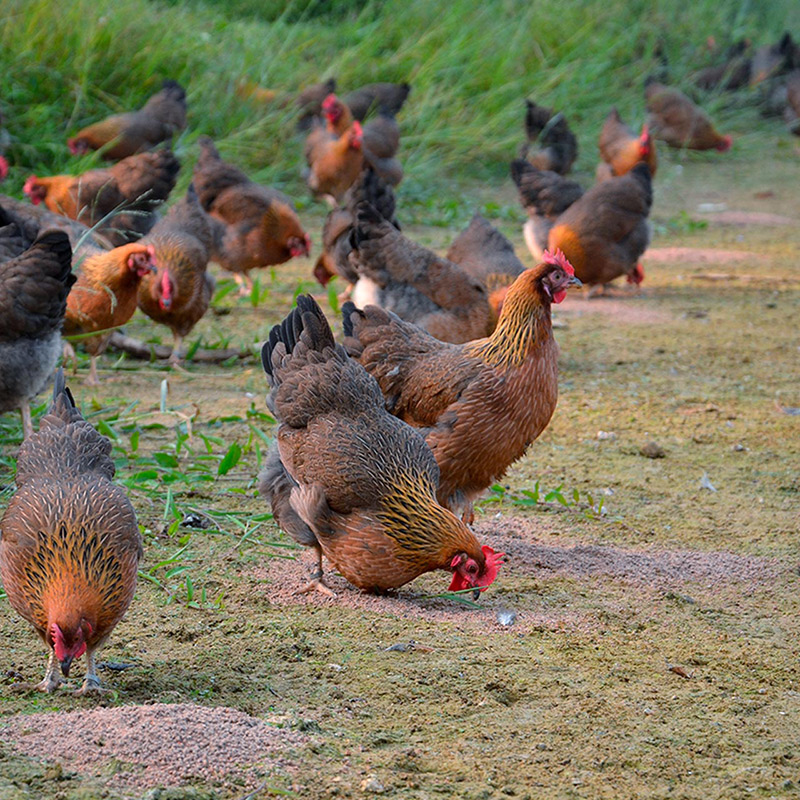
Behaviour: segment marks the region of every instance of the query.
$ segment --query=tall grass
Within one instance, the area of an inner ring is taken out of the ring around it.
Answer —
[[[503,175],[521,140],[522,99],[527,96],[566,110],[584,145],[580,163],[587,168],[595,161],[595,132],[612,103],[634,120],[643,114],[642,80],[659,66],[658,49],[667,55],[670,81],[685,86],[690,73],[710,62],[705,40],[712,34],[721,47],[743,35],[758,43],[774,41],[784,29],[800,30],[800,4],[793,0],[759,3],[748,0],[664,0],[656,4],[649,0],[482,0],[453,0],[449,3],[340,0],[231,0],[227,2],[181,0],[0,0],[0,66],[5,78],[0,104],[14,141],[10,155],[16,165],[5,191],[17,191],[27,171],[55,172],[73,166],[65,146],[67,135],[107,114],[140,105],[168,76],[187,86],[190,106],[189,127],[177,146],[191,162],[194,139],[203,132],[218,139],[225,155],[235,158],[258,177],[298,191],[301,144],[294,132],[292,104],[283,101],[300,87],[334,74],[344,89],[373,80],[408,80],[413,86],[411,100],[402,113],[403,157],[412,185],[434,187],[460,176],[488,178]],[[244,78],[278,92],[274,103],[260,104],[238,98],[234,87]]]

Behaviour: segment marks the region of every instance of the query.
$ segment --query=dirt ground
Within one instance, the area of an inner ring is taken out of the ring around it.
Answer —
[[[85,387],[86,363],[69,382],[82,407],[117,437],[115,451],[145,532],[145,560],[135,602],[103,653],[101,678],[111,692],[99,700],[74,698],[66,686],[52,697],[15,692],[15,683],[40,679],[46,658],[41,642],[1,600],[0,798],[252,800],[271,796],[488,800],[506,798],[795,798],[800,792],[800,409],[800,159],[791,142],[758,163],[743,155],[663,158],[656,185],[653,250],[643,258],[647,281],[637,295],[624,286],[593,300],[570,296],[556,311],[561,373],[559,406],[549,428],[478,511],[479,538],[508,554],[509,562],[476,607],[445,597],[447,575],[427,575],[388,598],[365,597],[334,575],[335,600],[292,594],[306,578],[310,560],[279,533],[255,493],[255,476],[272,426],[263,418],[266,384],[257,359],[176,371],[108,354],[101,360],[102,387]],[[227,294],[197,328],[206,345],[246,347],[262,339],[288,308],[295,288],[314,289],[307,261],[262,276],[260,303]],[[410,225],[411,235],[443,248],[482,202],[495,201],[497,223],[529,264],[512,186],[465,191],[465,209],[455,225]],[[6,460],[19,441],[19,422],[3,416]],[[140,338],[169,336],[138,317],[126,331]],[[323,212],[316,207],[304,212],[316,242]],[[222,458],[237,442],[243,452],[227,473]],[[0,462],[0,485],[12,479]]]

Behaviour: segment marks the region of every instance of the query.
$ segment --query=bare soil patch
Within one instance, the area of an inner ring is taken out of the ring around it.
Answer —
[[[644,261],[653,261],[659,263],[668,263],[685,262],[701,264],[726,264],[762,260],[764,256],[746,251],[709,248],[675,247],[650,248],[644,255]]]
[[[565,302],[558,307],[557,318],[564,319],[577,318],[588,315],[602,315],[611,318],[616,324],[625,325],[648,325],[667,322],[675,318],[669,312],[645,306],[637,301],[637,296],[626,289],[606,289],[606,295],[598,295],[589,299],[578,296],[569,297]],[[626,295],[620,296],[625,291]]]
[[[101,775],[113,760],[124,763],[111,778],[111,785],[141,790],[161,785],[173,786],[196,780],[223,782],[235,770],[251,786],[265,773],[287,765],[286,752],[303,744],[309,739],[299,733],[278,728],[236,709],[225,707],[212,708],[191,704],[155,704],[17,716],[9,721],[2,735],[19,753],[36,758],[61,762],[65,768],[84,774]]]
[[[773,213],[732,210],[699,215],[697,219],[725,225],[742,226],[782,226],[797,225],[797,220],[786,216]]]

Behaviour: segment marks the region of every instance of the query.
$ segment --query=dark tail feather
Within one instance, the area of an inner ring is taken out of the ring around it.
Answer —
[[[343,331],[346,338],[352,337],[354,334],[354,327],[352,319],[352,314],[358,312],[358,309],[352,301],[348,301],[343,304],[341,311],[343,320]]]
[[[54,378],[53,397],[51,407],[48,413],[60,415],[65,419],[71,419],[73,416],[71,412],[76,406],[73,395],[67,386],[63,368],[59,368],[56,373]]]

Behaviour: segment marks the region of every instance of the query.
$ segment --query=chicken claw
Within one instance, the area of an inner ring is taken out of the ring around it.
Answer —
[[[325,583],[321,572],[316,572],[312,574],[312,578],[307,585],[301,588],[295,592],[296,595],[307,594],[313,591],[316,591],[324,595],[335,599],[337,595]]]

